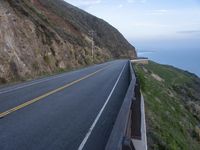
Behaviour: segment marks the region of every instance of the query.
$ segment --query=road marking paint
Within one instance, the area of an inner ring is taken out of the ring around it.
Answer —
[[[41,79],[38,81],[36,81],[32,83],[27,84],[17,87],[12,88],[7,90],[4,90],[0,91],[0,94],[2,94],[14,91],[20,89],[31,86],[37,84],[48,81],[50,80],[59,78],[64,76],[67,74],[62,74],[64,75],[60,75],[53,77],[51,77],[47,79]]]
[[[90,77],[93,76],[99,72],[103,70],[109,66],[102,68],[98,70],[83,77],[65,85],[61,87],[51,91],[38,97],[26,102],[15,107],[1,113],[0,114],[0,118],[4,117],[16,111],[25,107],[34,103],[47,97],[66,88],[71,86],[77,83]]]
[[[106,100],[106,101],[98,114],[93,123],[89,129],[86,135],[80,145],[78,149],[78,150],[82,150],[84,147],[95,126],[104,110],[112,95],[112,94],[114,91],[120,79],[126,65],[126,63],[123,67],[123,68],[119,75],[117,80],[114,85],[109,95]]]
[[[8,90],[4,89],[0,90],[0,94],[2,94],[14,91],[20,89],[34,85],[45,82],[51,80],[59,78],[66,76],[66,73],[63,74],[59,75],[58,75],[51,77],[50,77],[46,79],[39,79],[35,81],[33,81],[30,83],[28,83],[24,85],[18,86],[20,87],[16,86],[18,87],[14,87],[12,88],[11,86],[11,89],[6,89]],[[85,67],[84,69],[86,69]],[[76,72],[75,70],[74,72]]]

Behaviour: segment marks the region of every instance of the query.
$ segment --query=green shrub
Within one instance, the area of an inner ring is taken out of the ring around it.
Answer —
[[[7,81],[5,78],[0,77],[0,83],[4,84],[8,82]]]
[[[49,65],[50,65],[50,57],[47,55],[46,55],[43,57],[45,62]]]

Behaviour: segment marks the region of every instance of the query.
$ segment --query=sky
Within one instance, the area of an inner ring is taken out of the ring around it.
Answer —
[[[98,17],[103,19],[112,25],[120,31],[131,44],[135,46],[138,51],[151,51],[160,49],[165,50],[182,49],[186,50],[195,49],[200,49],[200,0],[65,0],[65,1],[82,9]]]

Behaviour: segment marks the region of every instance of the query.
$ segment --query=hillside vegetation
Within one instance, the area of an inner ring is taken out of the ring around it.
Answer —
[[[49,74],[95,63],[103,62],[107,60],[119,58],[131,58],[136,56],[135,49],[131,44],[130,45],[119,31],[106,22],[80,9],[69,4],[62,0],[1,0],[0,3],[0,84],[16,80],[23,80],[29,78],[33,78],[40,75],[48,73]],[[94,59],[92,58],[91,45],[92,41],[90,31],[94,31],[94,41],[95,45],[94,50]]]
[[[152,62],[147,65],[136,65],[135,68],[141,84],[146,106],[147,128],[148,144],[149,150],[200,150],[200,79],[195,75],[173,67],[171,66],[162,65]]]

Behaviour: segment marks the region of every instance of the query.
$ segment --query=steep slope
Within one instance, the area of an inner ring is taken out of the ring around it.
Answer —
[[[190,73],[170,66],[162,65],[152,62],[147,65],[142,66],[140,65],[135,66],[141,84],[146,106],[147,127],[148,145],[149,150],[200,150],[200,79],[196,76]]]
[[[0,83],[4,83],[13,80],[20,80],[34,77],[43,74],[56,72],[85,65],[92,64],[91,45],[92,41],[91,38],[90,31],[94,31],[94,41],[95,45],[94,52],[94,63],[102,62],[109,59],[118,58],[127,58],[136,57],[135,48],[127,42],[125,38],[113,27],[104,21],[81,10],[61,0],[1,0],[0,3]]]

